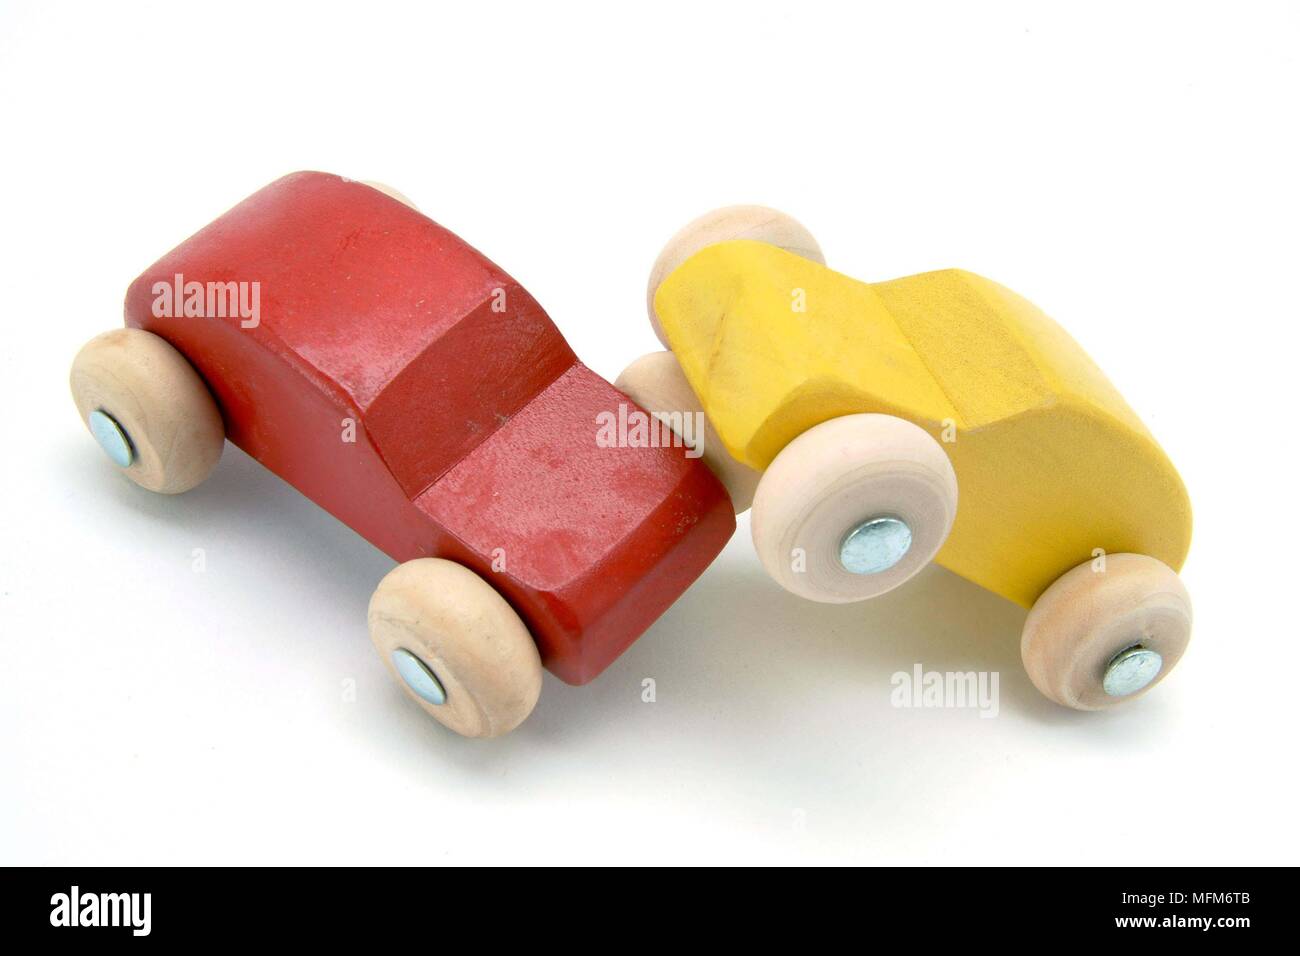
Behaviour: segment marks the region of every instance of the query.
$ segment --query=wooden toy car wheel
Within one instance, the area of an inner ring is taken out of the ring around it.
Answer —
[[[444,559],[420,558],[401,564],[381,580],[369,604],[368,618],[370,637],[383,660],[408,693],[430,715],[455,732],[468,737],[496,737],[516,728],[532,712],[541,691],[542,667],[537,648],[521,618],[489,583],[464,566]]]
[[[655,294],[663,280],[689,258],[708,246],[731,240],[751,240],[765,242],[820,264],[826,264],[823,254],[813,235],[795,219],[777,210],[755,205],[737,205],[714,210],[690,222],[675,234],[666,244],[652,267],[647,288],[647,309],[650,322],[658,339],[666,348],[671,349],[658,319],[654,304]]]
[[[1157,559],[1144,555],[1121,553],[1104,556],[1076,567],[1057,579],[1035,602],[1023,628],[1021,646],[1022,660],[1032,682],[1044,695],[1062,705],[1081,710],[1099,710],[1129,700],[1149,690],[1169,673],[1184,653],[1191,635],[1191,600],[1177,573]]]
[[[848,603],[877,596],[903,583],[930,562],[947,537],[957,511],[957,479],[945,451],[927,432],[906,420],[882,414],[854,414],[825,421],[797,437],[780,452],[760,480],[753,503],[751,527],[755,549],[769,575],[793,594],[825,603]]]
[[[132,481],[151,491],[169,494],[185,492],[201,483],[213,470],[224,448],[224,425],[214,399],[200,376],[177,350],[158,335],[138,329],[126,328],[106,332],[89,341],[75,357],[70,376],[72,394],[81,418],[106,453]]]
[[[418,211],[417,205],[402,193],[394,188],[384,183],[370,180],[361,180],[360,182],[400,202],[409,207]]]
[[[727,490],[737,515],[749,509],[760,477],[759,473],[731,457],[718,434],[707,418],[678,361],[671,351],[649,353],[631,363],[615,381],[615,387],[630,396],[637,404],[657,417],[685,440],[682,415],[698,415],[704,427],[689,435],[691,447],[697,451]]]

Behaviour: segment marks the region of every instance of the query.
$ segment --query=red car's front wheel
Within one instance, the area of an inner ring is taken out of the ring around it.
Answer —
[[[138,329],[125,328],[103,333],[86,344],[75,357],[70,376],[72,395],[82,419],[105,452],[131,480],[149,490],[170,495],[187,491],[201,483],[214,469],[224,446],[224,427],[218,407],[203,380],[179,351],[158,335]]]

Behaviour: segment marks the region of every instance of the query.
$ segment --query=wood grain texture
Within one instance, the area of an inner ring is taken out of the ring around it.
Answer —
[[[539,304],[503,270],[433,220],[362,183],[323,173],[294,173],[259,191],[163,257],[132,283],[126,301],[126,323],[164,337],[189,359],[216,395],[230,440],[398,561],[447,556],[493,583],[525,620],[548,668],[572,684],[591,680],[650,625],[712,561],[735,528],[727,493],[704,464],[661,449],[598,447],[595,415],[628,399],[581,364]],[[160,318],[151,313],[152,285],[178,274],[192,281],[260,281],[261,321],[248,328],[237,318]]]
[[[615,381],[615,387],[624,392],[643,409],[670,425],[682,422],[673,415],[700,414],[704,423],[702,433],[691,444],[726,488],[737,516],[749,509],[760,478],[759,473],[731,457],[714,428],[703,413],[702,408],[672,352],[662,351],[645,355],[630,364]]]
[[[378,653],[407,695],[439,722],[465,737],[496,737],[515,729],[534,709],[542,686],[542,667],[537,649],[520,617],[489,583],[454,561],[426,558],[404,562],[383,578],[373,594],[368,611],[369,633]],[[393,667],[392,652],[400,648],[411,652],[432,670],[447,694],[444,704],[434,705],[414,694]]]
[[[596,440],[596,418],[631,400],[584,366],[576,364],[414,500],[415,507],[448,534],[437,554],[466,564],[489,580],[524,616],[550,670],[567,682],[582,685],[600,673],[698,577],[735,530],[735,519],[725,490],[701,459],[685,459],[678,447],[602,447]]]
[[[682,227],[664,246],[651,269],[647,287],[647,313],[653,330],[665,348],[672,349],[656,313],[655,296],[662,281],[690,257],[708,246],[727,241],[743,239],[767,243],[819,264],[825,264],[825,258],[816,240],[806,228],[792,217],[775,209],[756,205],[736,205],[710,211]]]
[[[1082,710],[1098,710],[1131,700],[1150,690],[1174,668],[1189,644],[1192,619],[1190,598],[1176,572],[1152,557],[1134,554],[1110,554],[1102,562],[1090,561],[1068,572],[1050,586],[1032,607],[1022,632],[1021,649],[1023,664],[1034,685],[1046,696],[1064,706]],[[1164,661],[1159,675],[1142,690],[1124,697],[1108,697],[1101,683],[1107,665],[1118,652],[1138,643],[1159,653]]]
[[[1090,557],[1094,550],[1150,554],[1176,570],[1186,557],[1191,531],[1190,503],[1179,476],[1151,435],[1091,360],[1063,330],[1027,301],[988,279],[955,269],[868,285],[762,242],[738,241],[709,246],[663,280],[655,306],[685,374],[732,456],[755,469],[765,468],[795,437],[827,419],[855,413],[885,413],[910,420],[943,442],[961,486],[962,505],[938,563],[1028,608],[1055,579]],[[806,311],[792,308],[798,292]]]
[[[128,435],[135,456],[124,472],[132,481],[153,492],[178,494],[194,488],[208,477],[221,457],[225,438],[221,416],[207,386],[181,353],[157,335],[135,329],[117,329],[99,335],[84,346],[74,360],[70,376],[72,395],[83,424],[96,409],[108,413]]]
[[[958,483],[944,451],[928,434],[905,420],[882,414],[844,416],[820,423],[792,441],[763,474],[754,500],[751,527],[755,549],[769,575],[790,592],[824,603],[848,603],[878,596],[900,585],[928,565],[948,535],[958,506]],[[912,531],[911,549],[893,568],[873,574],[851,574],[840,563],[840,546],[847,533],[864,520],[879,517],[900,518]]]

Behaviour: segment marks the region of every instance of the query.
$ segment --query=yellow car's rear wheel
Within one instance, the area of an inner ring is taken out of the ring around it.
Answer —
[[[1189,642],[1192,616],[1190,598],[1178,575],[1161,561],[1145,555],[1120,553],[1100,556],[1067,572],[1054,582],[1033,605],[1024,627],[1021,644],[1022,661],[1031,680],[1045,696],[1064,706],[1081,710],[1101,710],[1140,696],[1165,678],[1181,658]]]

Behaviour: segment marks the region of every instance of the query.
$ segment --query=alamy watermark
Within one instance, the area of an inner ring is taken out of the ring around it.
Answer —
[[[133,936],[148,936],[151,931],[151,893],[82,893],[78,885],[73,885],[68,893],[56,893],[51,898],[50,924],[55,927],[118,927],[131,928]]]
[[[210,281],[205,283],[185,280],[183,274],[177,272],[171,282],[159,280],[150,288],[154,296],[152,311],[153,317],[239,318],[241,328],[256,328],[260,323],[260,281]]]
[[[700,458],[703,453],[705,420],[703,411],[657,411],[649,413],[620,402],[617,412],[608,410],[599,412],[595,417],[597,446],[603,448],[617,448],[677,447],[685,449],[685,458]]]
[[[891,705],[898,708],[977,709],[981,718],[995,718],[999,712],[999,672],[951,672],[927,671],[917,662],[911,672],[898,671],[891,678]]]

